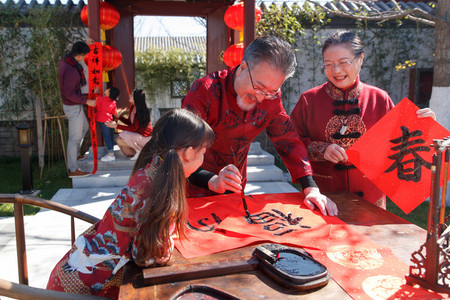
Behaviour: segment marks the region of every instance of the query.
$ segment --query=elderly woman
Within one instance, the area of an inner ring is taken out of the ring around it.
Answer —
[[[354,32],[336,32],[325,40],[322,51],[323,61],[323,68],[328,79],[326,83],[311,89],[302,94],[290,117],[300,137],[307,148],[307,152],[313,168],[313,174],[319,188],[323,192],[349,191],[357,194],[364,199],[381,207],[386,208],[386,197],[377,187],[349,162],[346,150],[351,146],[368,130],[389,111],[395,107],[387,92],[376,87],[361,82],[359,75],[364,59],[364,50],[360,39]],[[435,119],[434,113],[428,108],[417,110],[417,117],[431,117]]]
[[[109,127],[123,130],[119,135],[116,142],[125,156],[130,157],[131,160],[136,160],[143,146],[150,140],[152,132],[152,128],[150,120],[150,114],[145,101],[145,92],[141,90],[134,90],[129,99],[130,104],[129,111],[129,116],[127,117],[120,116],[119,119],[126,125],[120,125],[113,121],[104,123]]]

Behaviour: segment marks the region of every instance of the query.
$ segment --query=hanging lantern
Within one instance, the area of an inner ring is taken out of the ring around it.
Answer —
[[[244,49],[243,43],[240,43],[232,45],[226,49],[223,55],[223,59],[225,64],[229,67],[233,67],[239,65],[243,59]]]
[[[103,48],[103,70],[106,71],[110,71],[116,68],[121,64],[122,60],[122,56],[120,52],[120,51],[113,47],[112,46],[104,45]]]
[[[122,56],[120,52],[120,51],[113,47],[108,45],[102,45],[102,51],[103,67],[103,71],[110,71],[116,68],[121,64],[122,60]],[[86,64],[87,65],[88,65],[89,57],[89,53],[85,58],[84,60]]]
[[[228,8],[225,13],[224,18],[225,24],[232,29],[239,31],[242,31],[244,26],[244,5],[243,1],[233,5]],[[256,7],[255,10],[255,18],[256,22],[260,21],[262,16],[262,12],[260,8]]]
[[[117,9],[111,4],[107,2],[100,1],[100,8],[99,6],[100,14],[100,26],[102,30],[107,30],[111,29],[117,25],[120,19],[120,15]],[[88,26],[88,7],[87,5],[83,7],[83,8],[80,16],[83,23],[87,26]]]

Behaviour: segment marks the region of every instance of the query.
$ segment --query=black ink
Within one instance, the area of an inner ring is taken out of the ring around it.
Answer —
[[[422,135],[422,131],[418,130],[410,132],[408,128],[401,125],[402,135],[401,137],[390,140],[391,143],[400,145],[391,148],[391,150],[399,152],[387,157],[395,162],[384,172],[387,173],[397,169],[397,177],[401,180],[418,182],[421,178],[421,167],[423,166],[429,169],[431,168],[431,164],[418,155],[417,152],[424,151],[429,152],[430,148],[426,146],[410,147],[414,145],[426,143],[423,139],[410,140],[410,138],[420,136]],[[413,162],[415,167],[411,168],[404,167]],[[409,153],[414,157],[411,159],[404,159]]]
[[[211,215],[213,218],[215,223],[214,223],[210,225],[206,224],[211,220],[208,218],[203,218],[197,221],[201,228],[193,226],[188,220],[187,222],[187,226],[191,229],[198,231],[205,232],[213,231],[216,230],[216,226],[213,225],[219,225],[222,221],[215,213],[211,213]]]

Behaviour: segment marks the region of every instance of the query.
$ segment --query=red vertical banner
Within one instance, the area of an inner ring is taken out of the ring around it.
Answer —
[[[89,45],[91,50],[87,56],[89,75],[89,99],[96,99],[97,95],[102,95],[102,88],[103,84],[102,79],[102,70],[103,66],[102,55],[102,46],[100,42],[96,42],[96,43]],[[98,148],[96,130],[96,107],[89,106],[89,118],[91,138],[92,147],[94,162],[94,166],[92,174],[96,173],[98,166]]]

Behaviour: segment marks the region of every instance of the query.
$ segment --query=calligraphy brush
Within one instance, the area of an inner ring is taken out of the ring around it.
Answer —
[[[248,217],[249,215],[250,217],[250,213],[249,213],[247,204],[245,198],[244,189],[242,186],[241,192],[241,196],[243,203],[244,209]],[[233,157],[233,162],[236,167],[237,165],[237,158],[234,151],[232,147],[231,148],[231,149]]]

